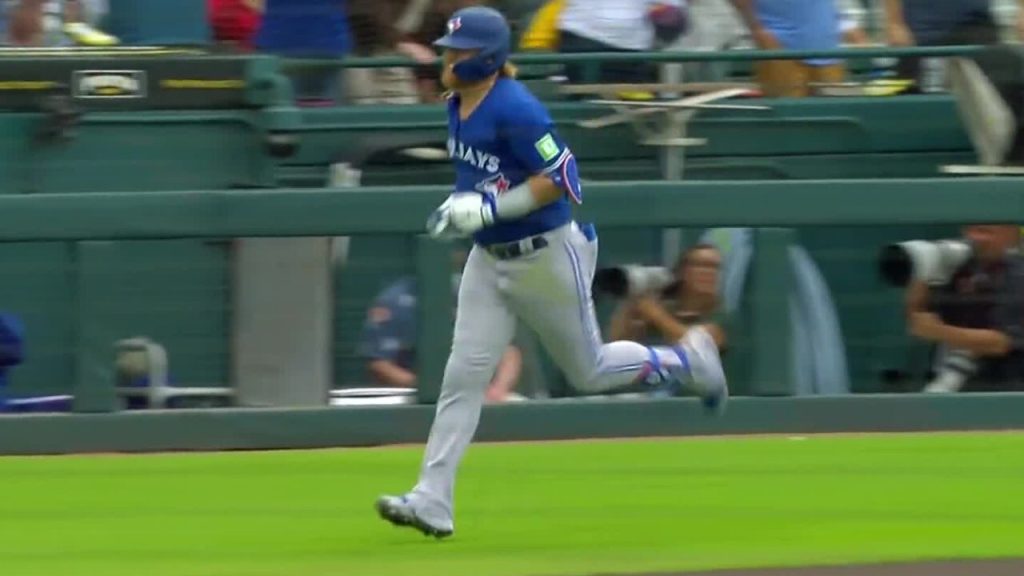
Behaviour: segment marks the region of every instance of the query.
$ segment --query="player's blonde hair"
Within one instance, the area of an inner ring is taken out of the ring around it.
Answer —
[[[509,62],[505,62],[499,72],[499,76],[508,78],[513,79],[517,78],[518,74],[518,69],[513,63]]]

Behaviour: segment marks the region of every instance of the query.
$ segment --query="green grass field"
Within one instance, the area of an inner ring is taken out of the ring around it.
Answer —
[[[444,576],[557,575],[961,557],[1024,556],[1024,434],[937,434],[893,436],[732,438],[472,446],[460,477],[456,535],[441,543],[378,521],[371,507],[378,493],[410,488],[420,459],[421,447],[299,452],[15,458],[0,458],[0,572],[5,576],[259,576],[393,575]]]

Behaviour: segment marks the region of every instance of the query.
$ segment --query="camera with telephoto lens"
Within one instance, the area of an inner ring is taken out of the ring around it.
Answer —
[[[950,349],[944,351],[936,365],[934,378],[924,387],[924,392],[931,393],[951,393],[959,391],[968,380],[978,372],[978,365],[973,355],[967,351],[956,349]]]
[[[932,285],[946,285],[953,276],[973,256],[973,249],[970,243],[963,240],[945,240],[933,241],[913,240],[889,245],[882,248],[878,258],[879,272],[882,278],[891,285],[904,288],[913,279]]]
[[[646,294],[663,293],[670,289],[675,283],[675,278],[669,269],[657,266],[628,265],[624,266],[603,268],[596,271],[593,283],[594,290],[619,298],[635,297]]]
[[[881,249],[878,262],[880,276],[889,284],[898,287],[906,287],[912,279],[932,286],[948,286],[952,281],[954,276],[973,256],[974,250],[970,243],[962,239],[932,241],[914,240],[888,245]],[[958,391],[978,370],[976,359],[969,353],[962,350],[952,349],[943,351],[935,367],[935,377],[926,386],[924,390],[931,393],[949,393]]]

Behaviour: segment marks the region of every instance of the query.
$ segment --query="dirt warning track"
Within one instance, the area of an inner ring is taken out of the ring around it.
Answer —
[[[689,572],[638,573],[594,576],[1024,576],[1024,558],[1016,559],[982,560],[958,560],[881,564],[817,567],[745,569]]]

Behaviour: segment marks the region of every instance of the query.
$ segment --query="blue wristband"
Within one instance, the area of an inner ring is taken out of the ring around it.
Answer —
[[[497,202],[494,194],[488,193],[483,193],[484,207],[483,219],[486,225],[492,224],[498,217],[498,211]]]

